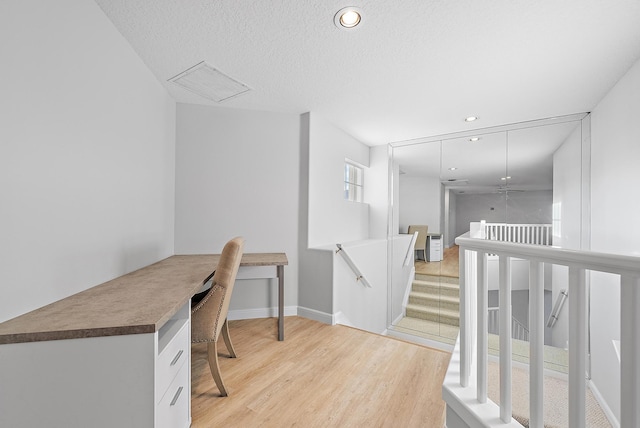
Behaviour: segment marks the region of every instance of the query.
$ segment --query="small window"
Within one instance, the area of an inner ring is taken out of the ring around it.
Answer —
[[[345,160],[344,177],[344,198],[347,200],[357,202],[363,202],[363,168],[358,166],[351,162]]]

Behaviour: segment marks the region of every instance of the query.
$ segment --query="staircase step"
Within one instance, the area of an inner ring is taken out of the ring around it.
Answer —
[[[437,308],[446,309],[454,311],[459,311],[459,298],[456,296],[450,296],[433,293],[427,293],[412,291],[409,295],[409,299],[408,303],[425,306],[433,308]]]
[[[423,280],[415,279],[412,284],[412,291],[423,293],[429,293],[454,297],[459,297],[459,284],[444,283],[436,282],[428,280]]]
[[[455,277],[440,276],[434,275],[430,275],[418,274],[416,273],[414,278],[418,280],[437,282],[440,283],[459,284],[459,278]]]
[[[406,316],[409,317],[432,321],[455,326],[459,326],[459,312],[446,309],[425,307],[425,306],[408,303],[406,307]]]

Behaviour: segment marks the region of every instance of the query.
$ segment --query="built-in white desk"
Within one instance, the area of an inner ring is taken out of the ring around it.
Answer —
[[[219,260],[219,255],[176,255],[0,324],[0,427],[188,427],[191,421],[190,406],[190,335],[190,298],[209,279]],[[283,270],[288,258],[282,253],[244,254],[241,267],[275,267],[279,283],[279,306],[278,339],[284,340],[284,285]]]

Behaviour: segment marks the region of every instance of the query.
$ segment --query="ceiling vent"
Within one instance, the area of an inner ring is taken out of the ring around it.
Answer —
[[[207,99],[217,102],[221,102],[235,97],[251,90],[251,88],[221,72],[204,61],[167,80]]]

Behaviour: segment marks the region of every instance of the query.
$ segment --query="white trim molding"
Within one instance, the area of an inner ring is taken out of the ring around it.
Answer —
[[[262,318],[278,318],[278,307],[270,307],[268,308],[261,308],[245,309],[229,310],[227,320],[233,320],[253,319]],[[286,306],[284,309],[284,316],[294,316],[298,315],[298,307],[294,306]]]
[[[336,324],[335,320],[336,316],[334,315],[308,308],[298,306],[297,311],[297,315],[306,318],[327,324],[332,325]]]

